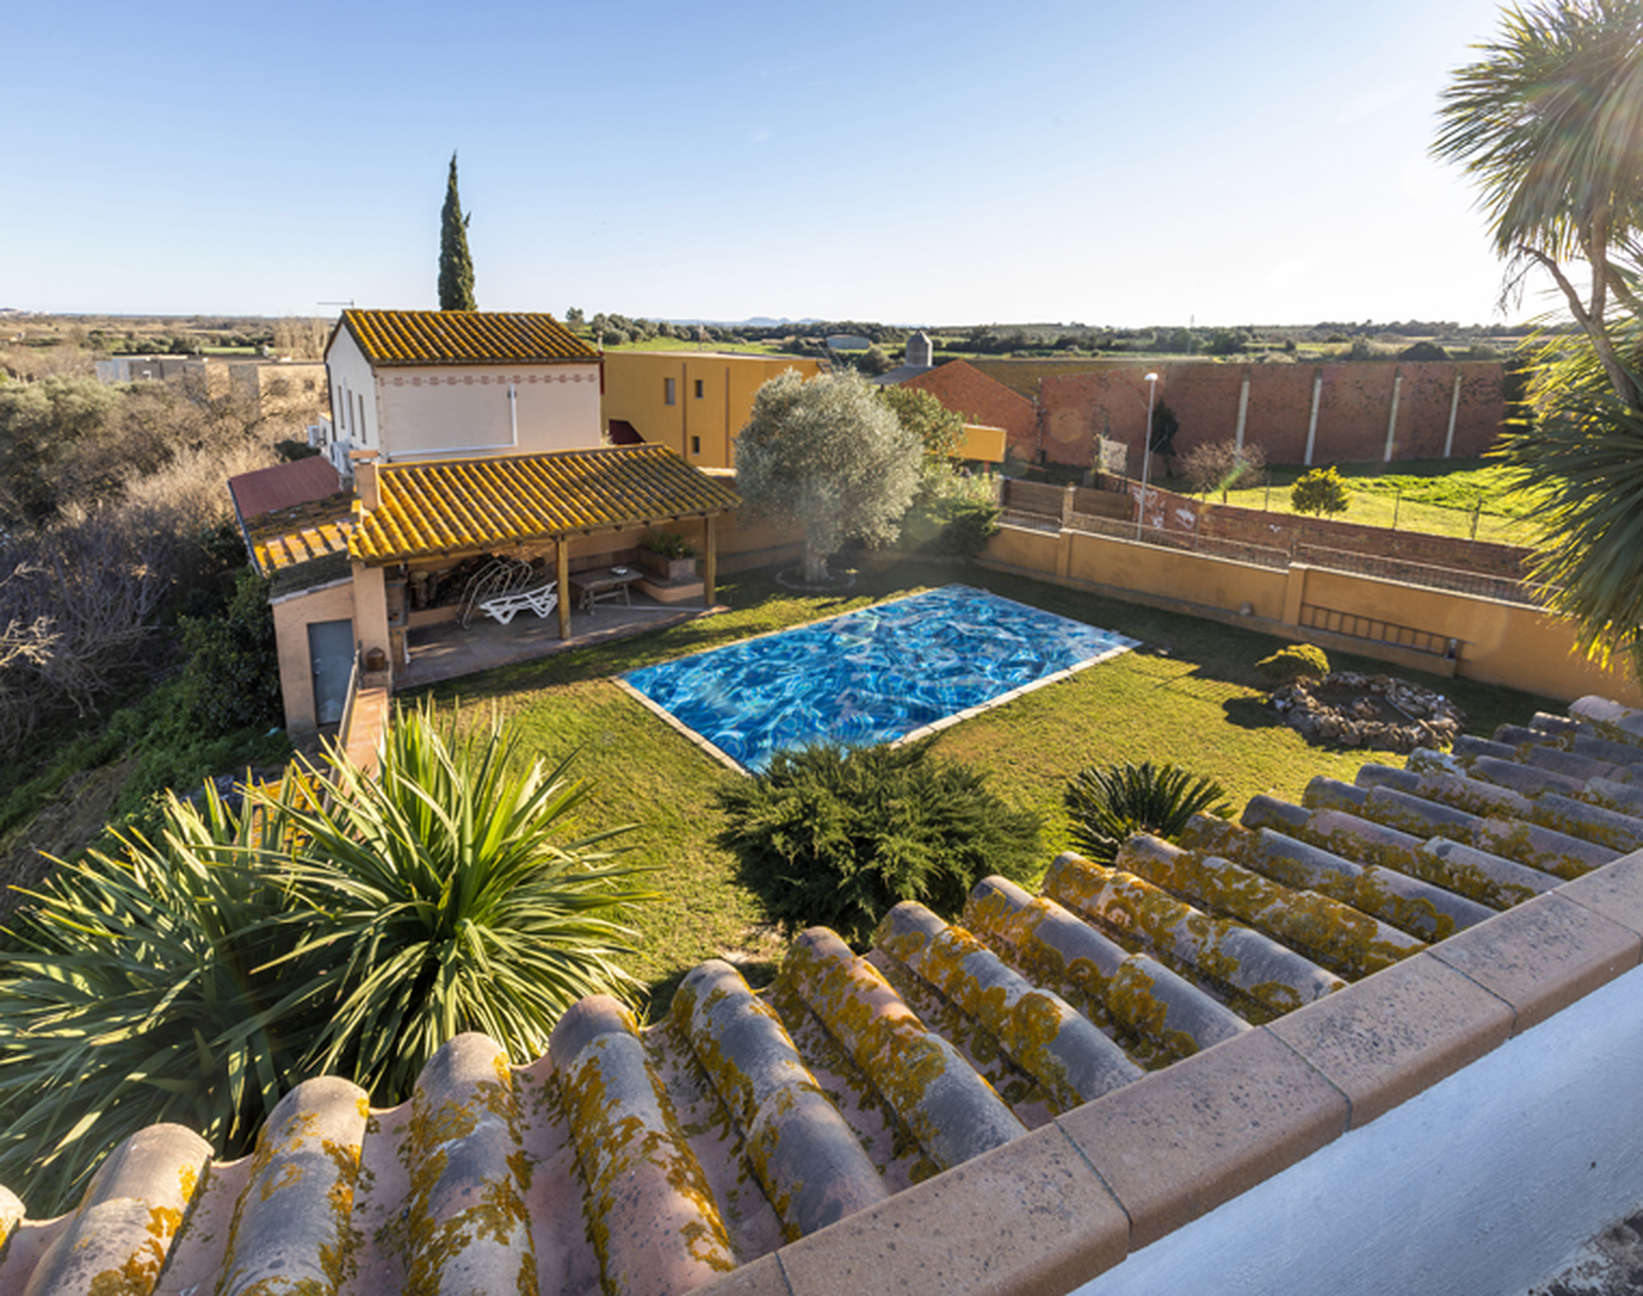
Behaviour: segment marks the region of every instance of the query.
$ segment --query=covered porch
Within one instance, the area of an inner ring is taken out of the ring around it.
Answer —
[[[351,540],[360,647],[368,669],[385,674],[391,688],[415,687],[687,620],[712,609],[717,581],[717,520],[739,502],[729,483],[701,473],[663,446],[640,445],[507,457],[359,467],[361,509]],[[691,551],[671,557],[654,551],[662,540]]]
[[[395,671],[395,688],[409,689],[630,636],[707,615],[717,608],[661,604],[637,594],[631,606],[600,603],[589,613],[573,608],[569,636],[562,638],[557,617],[539,618],[528,614],[503,625],[489,619],[475,620],[466,628],[451,620],[408,631],[405,662]]]

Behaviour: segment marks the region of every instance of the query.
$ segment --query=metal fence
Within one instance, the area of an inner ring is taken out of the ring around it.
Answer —
[[[1315,567],[1380,578],[1407,584],[1446,590],[1532,606],[1546,606],[1551,591],[1550,587],[1537,583],[1419,562],[1413,560],[1365,554],[1297,541],[1293,560]]]

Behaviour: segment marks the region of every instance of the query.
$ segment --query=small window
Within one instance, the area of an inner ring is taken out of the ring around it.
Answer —
[[[704,381],[697,378],[694,382],[694,394],[695,398],[700,399],[704,397]]]
[[[365,430],[365,408],[363,398],[363,394],[356,393],[356,399],[358,403],[358,425],[361,430],[361,437],[362,441],[368,441]]]
[[[698,436],[692,436],[691,441],[691,451],[693,455],[699,455],[701,452],[701,438]]]
[[[676,384],[675,379],[669,377],[664,379],[664,403],[669,406],[676,405]]]

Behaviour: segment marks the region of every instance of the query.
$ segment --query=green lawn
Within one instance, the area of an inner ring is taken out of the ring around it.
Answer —
[[[1041,812],[1048,822],[1040,850],[1045,865],[1069,843],[1059,797],[1064,780],[1083,764],[1145,758],[1182,762],[1221,781],[1236,807],[1260,791],[1294,799],[1316,773],[1351,779],[1365,754],[1312,748],[1265,712],[1251,664],[1279,643],[1262,635],[981,570],[907,564],[880,578],[866,575],[851,597],[800,597],[783,591],[762,574],[748,574],[726,585],[721,596],[733,611],[625,641],[488,672],[434,688],[436,697],[495,707],[519,722],[532,743],[548,758],[578,750],[577,772],[593,781],[595,794],[582,814],[587,830],[634,822],[631,846],[636,858],[655,867],[654,885],[663,898],[637,915],[642,938],[632,969],[653,988],[652,1012],[664,1009],[679,976],[697,961],[731,950],[763,962],[777,957],[783,944],[762,920],[756,900],[736,881],[732,860],[712,843],[721,821],[711,793],[730,773],[610,682],[612,674],[958,579],[1141,639],[1144,647],[943,731],[936,749],[981,767],[1006,801]],[[1467,711],[1474,731],[1486,733],[1504,721],[1522,722],[1550,700],[1460,681],[1439,681]]]
[[[1535,538],[1531,520],[1537,504],[1530,494],[1514,488],[1508,469],[1482,460],[1431,460],[1399,462],[1389,472],[1384,464],[1337,465],[1340,473],[1349,480],[1350,506],[1337,520],[1391,527],[1395,519],[1398,529],[1464,537],[1472,536],[1474,509],[1479,509],[1476,539],[1509,544],[1531,544]],[[1290,512],[1289,487],[1307,468],[1287,465],[1269,468],[1270,485],[1228,492],[1228,503],[1258,509],[1265,507],[1275,512]]]

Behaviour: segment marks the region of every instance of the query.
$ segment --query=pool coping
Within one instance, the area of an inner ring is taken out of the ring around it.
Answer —
[[[1078,673],[1141,647],[1144,641],[1086,622],[1079,623],[1126,640],[1126,644],[1113,646],[1096,655],[1019,686],[986,701],[926,724],[882,745],[892,748],[915,742],[1051,684],[1061,682]],[[732,771],[750,778],[756,775],[749,769],[625,679],[625,673],[610,678],[621,689],[712,758]],[[704,656],[736,645],[812,627],[861,612],[864,608],[854,608],[801,624],[764,632],[715,647],[664,660],[669,663],[695,656]],[[958,585],[1034,612],[1055,616],[1062,615],[959,580],[866,605],[870,607],[882,607]],[[1061,617],[1072,622],[1078,618]]]

